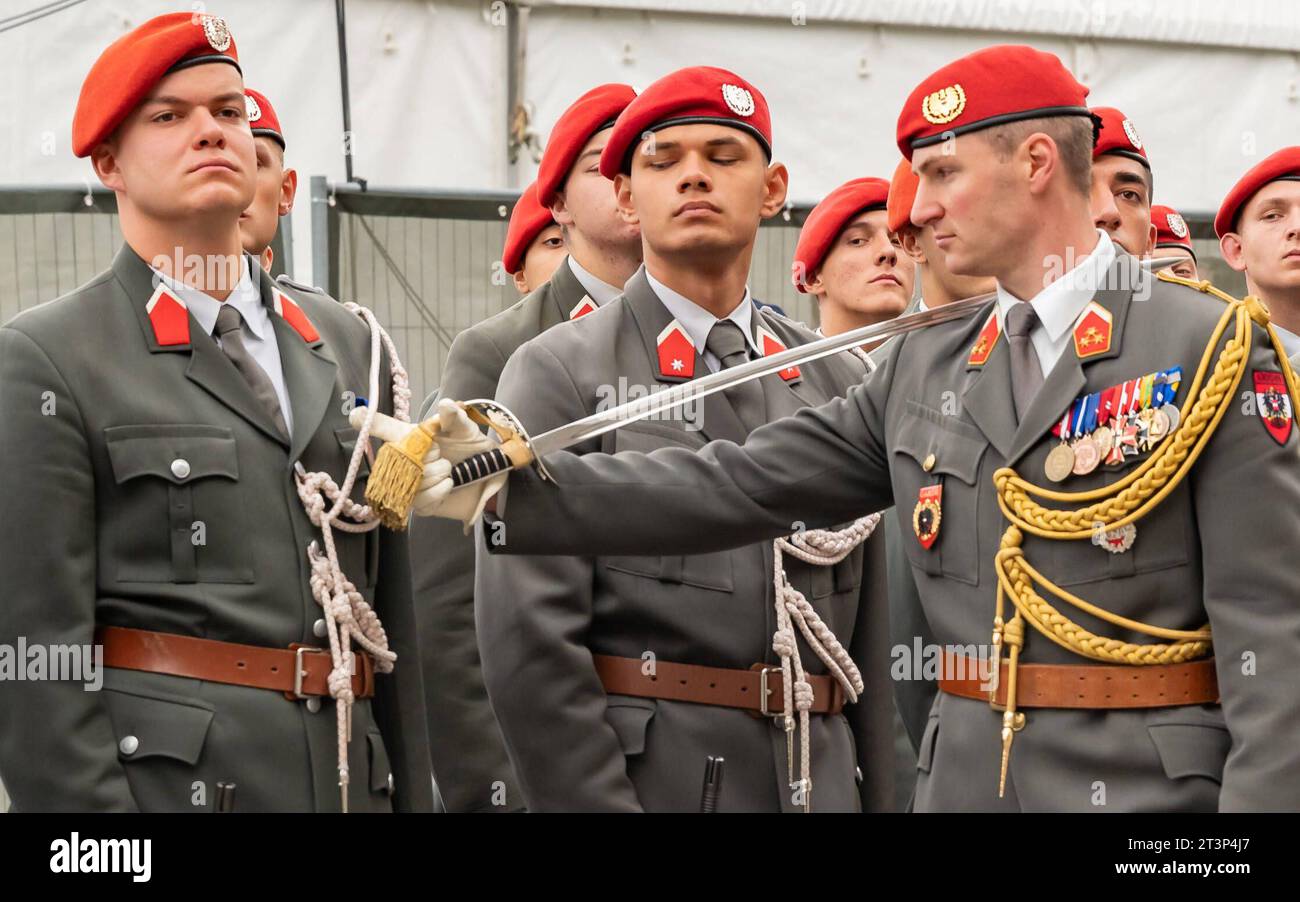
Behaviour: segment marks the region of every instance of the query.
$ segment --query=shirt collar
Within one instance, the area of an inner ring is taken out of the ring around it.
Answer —
[[[583,287],[587,294],[597,306],[602,306],[622,294],[622,289],[605,282],[589,272],[571,255],[567,257],[570,269]]]
[[[261,299],[260,291],[250,275],[247,255],[241,255],[241,272],[239,280],[225,302],[234,305],[255,337],[263,340],[265,330],[269,325],[269,319]],[[186,285],[155,269],[158,279],[171,291],[183,300],[199,326],[209,335],[213,333],[222,302],[208,294],[190,286]]]
[[[1275,323],[1271,323],[1272,327],[1278,336],[1281,343],[1286,354],[1289,358],[1294,357],[1300,352],[1300,336],[1293,332],[1280,326]]]
[[[1115,246],[1107,233],[1098,229],[1099,240],[1093,251],[1077,264],[1033,297],[1024,300],[1032,302],[1040,322],[1052,342],[1059,341],[1073,326],[1096,293],[1104,284],[1107,273],[1116,257]],[[996,288],[1001,325],[1005,329],[1005,316],[1012,306],[1022,300],[1011,294],[999,283]]]
[[[652,289],[671,314],[686,331],[698,352],[703,354],[709,333],[718,320],[715,316],[694,302],[655,279],[647,270],[645,275]],[[755,339],[752,323],[754,305],[747,285],[742,300],[726,318],[736,323],[744,335],[755,357],[764,356]]]

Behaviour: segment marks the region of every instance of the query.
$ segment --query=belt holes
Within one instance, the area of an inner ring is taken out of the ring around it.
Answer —
[[[657,680],[657,675],[651,675],[650,678],[652,682]]]
[[[711,689],[717,688],[716,687],[716,683],[712,682],[708,684]]]
[[[243,661],[237,661],[237,667],[242,669],[246,667],[246,663]]]
[[[688,684],[686,679],[680,679],[679,681],[680,685],[684,686]]]
[[[278,673],[279,670],[278,665],[274,665],[270,668],[272,673]],[[243,667],[243,664],[241,663],[240,667]]]

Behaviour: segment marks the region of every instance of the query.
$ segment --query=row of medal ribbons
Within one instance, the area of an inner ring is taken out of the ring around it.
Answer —
[[[1062,482],[1071,475],[1086,475],[1101,466],[1120,467],[1126,460],[1149,450],[1177,428],[1181,414],[1173,402],[1180,386],[1182,374],[1181,366],[1153,373],[1077,398],[1053,428],[1052,433],[1062,442],[1050,452],[1045,463],[1046,477],[1053,482]]]

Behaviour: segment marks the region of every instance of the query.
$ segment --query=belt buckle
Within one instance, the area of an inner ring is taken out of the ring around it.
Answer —
[[[294,677],[292,690],[285,692],[286,698],[296,701],[306,700],[316,696],[303,693],[303,685],[307,672],[304,666],[304,653],[319,653],[325,650],[318,648],[298,643],[292,643],[288,649],[294,652]]]
[[[780,673],[781,667],[763,666],[759,670],[760,705],[759,714],[763,717],[774,718],[784,716],[784,711],[774,712],[768,709],[768,700],[772,692],[768,685],[767,675],[775,671]]]

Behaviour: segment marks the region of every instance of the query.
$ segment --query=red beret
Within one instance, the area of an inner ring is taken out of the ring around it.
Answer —
[[[880,178],[857,178],[837,187],[812,209],[803,226],[796,246],[792,268],[792,283],[801,292],[806,292],[805,278],[819,268],[834,242],[848,224],[859,214],[869,210],[885,208],[890,189],[890,183]]]
[[[606,127],[613,125],[620,114],[637,95],[630,85],[613,83],[599,86],[585,93],[563,113],[553,128],[539,167],[537,179],[538,200],[549,207],[566,180],[581,150],[594,134]]]
[[[1194,259],[1195,254],[1188,226],[1181,215],[1171,207],[1160,205],[1151,205],[1151,219],[1157,229],[1156,248],[1181,247],[1191,252]]]
[[[254,90],[245,88],[247,114],[250,127],[254,136],[263,136],[271,138],[277,142],[283,149],[287,149],[286,143],[278,117],[273,107],[264,94]]]
[[[892,177],[889,190],[887,205],[888,217],[887,226],[889,230],[896,233],[911,222],[910,215],[919,185],[919,177],[914,173],[908,160],[904,159],[900,161]]]
[[[1024,45],[998,45],[984,48],[944,66],[926,78],[910,94],[898,119],[896,137],[898,148],[909,161],[915,148],[936,144],[952,136],[1029,118],[1072,115],[1090,116],[1086,103],[1088,89],[1077,81],[1055,55]]]
[[[1285,147],[1274,153],[1249,170],[1230,190],[1222,203],[1214,221],[1215,234],[1220,237],[1236,228],[1238,212],[1262,187],[1271,182],[1281,180],[1300,180],[1300,146]]]
[[[535,182],[525,188],[512,211],[509,222],[502,257],[502,264],[506,271],[513,275],[522,269],[527,251],[540,232],[554,222],[550,209],[541,205],[537,199],[537,183]]]
[[[720,68],[701,66],[680,69],[654,82],[630,103],[619,116],[600,159],[600,172],[610,180],[620,172],[629,172],[631,156],[643,134],[682,124],[711,123],[734,127],[748,132],[758,141],[770,161],[771,155],[771,127],[769,109],[765,98],[754,86],[736,74]]]
[[[1093,159],[1104,154],[1112,154],[1124,156],[1137,161],[1150,170],[1150,164],[1143,143],[1130,119],[1117,109],[1110,107],[1094,107],[1091,111],[1100,121],[1098,137],[1093,150]]]
[[[207,62],[225,62],[239,68],[235,43],[224,20],[216,16],[187,12],[167,14],[151,19],[112,43],[97,59],[83,83],[73,120],[72,134],[74,154],[79,157],[88,156],[98,144],[105,140],[140,103],[164,75],[176,69]]]

